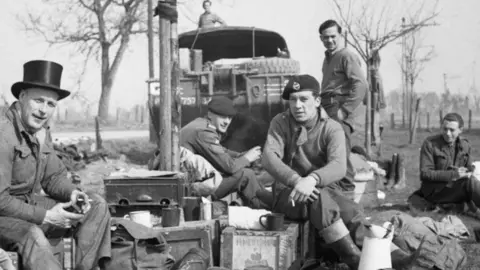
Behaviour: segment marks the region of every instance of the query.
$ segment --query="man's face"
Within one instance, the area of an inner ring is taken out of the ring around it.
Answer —
[[[232,117],[228,116],[223,116],[215,114],[210,112],[209,115],[210,120],[212,125],[215,126],[216,130],[221,133],[225,133],[227,130],[232,120]]]
[[[461,133],[463,129],[459,127],[459,123],[456,121],[449,121],[445,120],[442,125],[442,134],[444,139],[447,143],[451,143],[455,142],[458,137]]]
[[[57,105],[58,94],[53,91],[36,88],[32,88],[27,90],[22,91],[19,96],[19,102],[21,106],[21,118],[24,125],[27,130],[32,134],[40,130],[51,117],[53,114]]]
[[[327,50],[331,52],[336,50],[338,46],[340,39],[341,34],[338,31],[337,25],[324,30],[320,35],[320,38],[324,45]]]
[[[314,96],[312,91],[299,91],[301,92],[291,93],[289,99],[289,108],[293,116],[297,122],[302,123],[314,118],[318,112],[318,108],[320,105],[320,98]]]
[[[206,12],[210,12],[211,10],[211,3],[207,2],[206,1],[203,5],[203,7]]]

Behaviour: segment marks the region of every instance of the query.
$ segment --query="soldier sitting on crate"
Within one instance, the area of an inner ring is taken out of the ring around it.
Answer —
[[[353,179],[347,173],[347,155],[344,131],[340,123],[330,118],[320,106],[320,87],[318,81],[310,75],[299,75],[291,78],[283,90],[282,98],[289,101],[289,110],[279,114],[271,121],[262,159],[264,168],[277,180],[274,186],[274,202],[273,211],[285,214],[287,218],[294,220],[309,220],[319,233],[321,238],[341,259],[353,269],[357,269],[360,257],[360,252],[359,248],[362,244],[365,228],[366,220],[361,206],[345,196],[343,192],[354,191]],[[414,261],[417,255],[410,255],[392,244],[392,262],[395,269],[409,269],[409,264]]]
[[[272,197],[271,193],[264,189],[257,179],[254,171],[248,167],[261,157],[261,150],[260,146],[256,146],[244,153],[240,153],[227,149],[220,144],[221,133],[225,133],[233,117],[236,113],[232,100],[225,97],[215,97],[208,103],[208,113],[206,117],[201,117],[197,118],[183,127],[180,131],[180,145],[195,154],[201,156],[214,167],[217,171],[221,173],[223,178],[219,184],[211,195],[213,200],[219,200],[234,192],[238,192],[248,207],[259,209],[266,208],[270,208],[272,201]]]
[[[474,169],[472,162],[471,146],[469,142],[466,138],[460,136],[464,125],[462,117],[456,113],[449,113],[442,119],[442,133],[426,138],[423,144],[420,153],[420,172],[421,188],[413,194],[410,200],[423,198],[431,204],[457,204],[466,202],[473,203],[478,209],[480,206],[480,181],[471,173]]]
[[[48,239],[62,237],[73,234],[76,240],[76,269],[93,269],[99,265],[99,260],[109,257],[111,252],[110,233],[110,217],[107,205],[101,196],[94,194],[86,194],[68,180],[66,168],[56,155],[52,145],[49,127],[49,122],[59,101],[67,97],[71,93],[60,88],[62,66],[53,62],[37,60],[24,64],[24,81],[15,83],[11,88],[13,96],[18,99],[0,119],[0,248],[19,253],[23,267],[35,270],[62,270],[63,266],[53,253]],[[85,203],[81,207],[76,205],[81,197]],[[48,196],[40,195],[42,188]]]

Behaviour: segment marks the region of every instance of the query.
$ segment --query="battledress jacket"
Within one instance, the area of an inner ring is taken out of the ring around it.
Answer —
[[[188,149],[192,152],[205,158],[217,170],[224,175],[232,175],[242,169],[250,165],[250,162],[240,153],[227,149],[220,144],[220,136],[213,125],[209,121],[207,118],[197,118],[184,126],[180,131],[180,145]]]
[[[313,127],[308,131],[297,124],[288,110],[274,117],[270,125],[263,153],[262,163],[264,167],[277,181],[277,190],[281,190],[286,186],[292,188],[304,177],[310,175],[317,180],[317,187],[322,188],[340,180],[344,179],[347,174],[347,156],[344,130],[338,122],[328,117],[324,110],[322,110],[319,117]]]
[[[66,168],[56,154],[51,143],[50,131],[47,127],[45,130],[47,136],[44,144],[40,145],[38,139],[26,131],[20,119],[19,112],[19,105],[16,101],[4,115],[0,115],[0,216],[12,217],[30,222],[39,225],[43,222],[46,212],[44,208],[34,205],[34,201],[32,201],[32,194],[39,194],[42,188],[46,194],[55,200],[65,202],[70,200],[71,192],[77,188],[68,180]]]
[[[470,144],[466,138],[460,137],[457,140],[454,146],[456,150],[456,157],[455,152],[443,138],[441,134],[428,137],[424,142],[421,149],[420,158],[420,177],[423,189],[428,188],[437,189],[443,187],[455,177],[456,173],[451,167],[465,167],[472,170],[472,163],[471,148]]]

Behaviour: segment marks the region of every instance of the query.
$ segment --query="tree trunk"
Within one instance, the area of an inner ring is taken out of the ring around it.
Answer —
[[[103,43],[101,50],[101,93],[99,101],[98,116],[100,119],[105,121],[108,120],[109,106],[112,84],[112,80],[110,72],[110,62],[109,53],[110,45],[107,43]]]
[[[421,99],[419,97],[416,101],[415,112],[415,116],[412,124],[412,128],[411,128],[409,133],[410,137],[409,140],[409,144],[413,144],[415,143],[417,127],[419,116],[419,108]]]

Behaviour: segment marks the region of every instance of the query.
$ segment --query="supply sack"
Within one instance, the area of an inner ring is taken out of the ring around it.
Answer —
[[[111,247],[112,257],[105,265],[104,270],[166,270],[170,270],[175,262],[174,258],[170,255],[169,246],[161,232],[157,230],[153,229],[126,219],[118,218],[112,218],[111,233]]]

